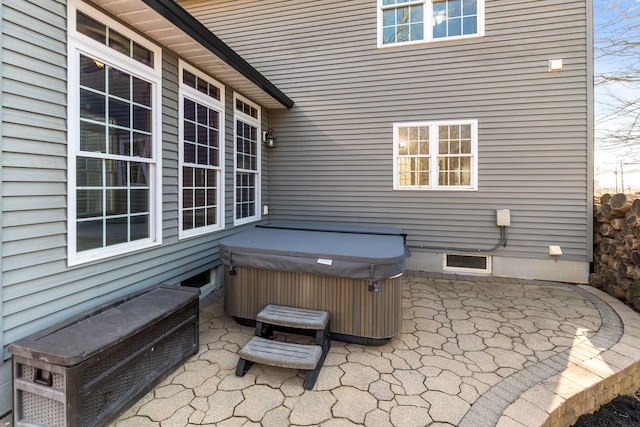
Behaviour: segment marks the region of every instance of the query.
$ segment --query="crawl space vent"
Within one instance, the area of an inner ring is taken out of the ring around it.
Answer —
[[[491,273],[491,268],[490,257],[486,256],[465,255],[451,254],[445,254],[444,265],[444,270],[447,271],[470,272],[477,273]]]

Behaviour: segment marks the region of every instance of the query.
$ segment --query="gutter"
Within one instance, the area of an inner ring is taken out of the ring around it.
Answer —
[[[294,102],[232,49],[221,40],[199,21],[173,0],[143,0],[141,1],[151,8],[188,35],[241,74],[288,109],[294,106]]]

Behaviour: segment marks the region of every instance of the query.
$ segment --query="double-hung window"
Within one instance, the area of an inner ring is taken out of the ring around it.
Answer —
[[[255,104],[237,94],[234,97],[235,146],[234,155],[235,163],[234,167],[235,171],[234,182],[235,187],[234,200],[234,224],[238,225],[260,219],[260,177],[261,145],[260,108]]]
[[[459,120],[461,121],[433,122],[401,123],[394,125],[394,189],[399,190],[477,190],[477,147],[478,133],[476,120]]]
[[[161,49],[113,20],[80,2],[71,1],[69,9],[68,54],[68,196],[68,261],[70,265],[141,249],[161,243],[160,214],[160,137]]]
[[[379,0],[378,10],[379,14],[379,46],[384,46],[475,36],[482,36],[484,32],[484,0]]]
[[[179,172],[180,192],[180,203],[179,228],[181,237],[187,237],[217,230],[224,227],[224,182],[222,174],[224,169],[224,86],[208,76],[182,62],[180,66],[179,123],[180,148],[179,152],[180,168]]]

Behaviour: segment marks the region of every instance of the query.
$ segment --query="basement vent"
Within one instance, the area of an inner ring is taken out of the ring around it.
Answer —
[[[464,272],[473,273],[491,273],[491,258],[487,256],[464,255],[450,254],[444,254],[444,263],[443,270],[446,271]]]
[[[211,275],[210,270],[205,270],[207,271],[202,272],[182,281],[181,286],[202,288],[207,285],[211,282]]]
[[[213,268],[192,276],[184,280],[180,284],[181,286],[190,287],[200,288],[200,298],[204,297],[219,288],[219,283],[221,283],[218,277],[220,272],[218,268]]]

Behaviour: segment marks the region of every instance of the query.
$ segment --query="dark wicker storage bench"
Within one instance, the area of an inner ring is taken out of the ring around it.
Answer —
[[[77,426],[99,426],[111,421],[132,403],[150,390],[178,365],[198,351],[199,292],[197,288],[158,285],[90,310],[61,323],[11,344],[9,350],[13,357],[14,399],[14,425]]]

